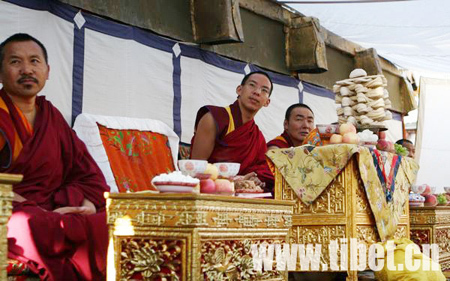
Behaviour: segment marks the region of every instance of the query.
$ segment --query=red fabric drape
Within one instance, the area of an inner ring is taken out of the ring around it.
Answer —
[[[8,239],[9,249],[8,256],[28,263],[31,268],[41,273],[50,280],[100,280],[104,277],[106,254],[108,239],[105,212],[105,200],[102,194],[109,189],[100,170],[88,152],[84,144],[67,124],[60,112],[43,97],[37,97],[36,102],[38,109],[32,135],[24,135],[21,128],[20,117],[5,92],[1,89],[0,96],[9,108],[9,118],[2,119],[0,130],[4,132],[16,131],[22,140],[23,147],[17,159],[6,168],[0,168],[0,172],[25,175],[23,181],[13,186],[13,191],[24,197],[28,200],[21,203],[14,202],[13,214],[8,224]],[[80,206],[84,198],[89,200],[97,207],[97,214],[88,216],[76,214],[61,215],[52,211],[58,207],[69,206]],[[11,143],[9,134],[5,134],[7,142]],[[95,241],[97,245],[91,245]]]

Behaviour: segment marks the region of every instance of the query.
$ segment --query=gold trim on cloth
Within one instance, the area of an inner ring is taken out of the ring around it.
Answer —
[[[367,196],[370,206],[374,215],[378,231],[381,239],[385,240],[394,236],[400,218],[408,202],[408,193],[409,187],[415,180],[419,165],[411,158],[403,157],[395,179],[395,188],[392,197],[392,201],[387,202],[384,189],[378,176],[370,150],[366,147],[348,144],[338,144],[320,147],[302,146],[294,148],[269,150],[266,154],[271,163],[281,174],[292,190],[305,204],[310,205],[319,197],[326,188],[340,173],[354,154],[358,153],[358,168]],[[390,163],[394,154],[382,152],[384,163]]]

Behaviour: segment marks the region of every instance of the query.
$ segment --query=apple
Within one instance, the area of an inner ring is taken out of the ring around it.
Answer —
[[[342,142],[350,144],[358,144],[359,142],[359,138],[356,132],[348,132],[344,134],[342,138]]]
[[[339,128],[339,133],[343,136],[347,133],[355,133],[356,135],[356,128],[353,124],[349,123],[343,123],[345,124],[341,124]]]
[[[200,180],[200,192],[203,193],[215,193],[216,191],[216,187],[215,182],[211,179],[206,179],[204,180]]]
[[[437,199],[435,195],[429,194],[431,195],[425,195],[425,199],[424,206],[428,206],[431,207],[436,206],[438,202],[437,203]]]
[[[215,165],[208,163],[205,171],[204,174],[210,174],[212,180],[216,180],[219,174],[218,168]]]
[[[376,148],[379,150],[385,151],[389,151],[390,147],[390,142],[384,139],[379,139],[377,143]]]
[[[230,194],[230,195],[234,193],[234,186],[229,180],[225,179],[216,179],[215,182],[216,189],[216,193],[223,194]]]
[[[342,136],[338,134],[333,134],[330,138],[330,142],[331,144],[335,144],[342,143]]]

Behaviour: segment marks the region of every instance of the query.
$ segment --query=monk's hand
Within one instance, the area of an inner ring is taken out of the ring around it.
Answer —
[[[19,202],[23,202],[28,200],[27,199],[20,195],[14,192],[13,191],[14,198],[13,196],[13,201]]]
[[[63,207],[55,209],[54,212],[56,212],[62,214],[68,214],[70,213],[88,215],[95,214],[96,212],[96,208],[94,204],[90,201],[88,199],[84,199],[82,205],[83,206],[75,207]]]
[[[86,198],[83,200],[82,207],[86,208],[86,211],[82,213],[84,214],[87,215],[95,214],[96,212],[96,208],[94,204]]]

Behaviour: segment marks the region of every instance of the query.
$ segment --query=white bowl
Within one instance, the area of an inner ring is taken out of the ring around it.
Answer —
[[[206,172],[205,171],[208,163],[206,160],[196,160],[189,159],[185,160],[179,160],[178,163],[179,168],[182,173],[193,177],[197,174]]]
[[[333,134],[337,132],[339,127],[339,125],[335,124],[317,124],[316,127],[319,131],[320,134]]]
[[[422,194],[425,190],[425,185],[412,185],[411,187],[411,191],[416,194]]]
[[[214,163],[214,164],[218,169],[219,175],[222,177],[227,178],[235,176],[238,174],[240,167],[240,163],[222,162],[218,162],[220,163]]]

